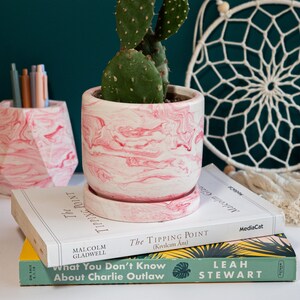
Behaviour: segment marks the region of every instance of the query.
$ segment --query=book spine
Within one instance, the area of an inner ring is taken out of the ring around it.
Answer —
[[[248,258],[212,258],[180,259],[118,259],[79,264],[53,268],[46,268],[41,261],[19,261],[19,271],[20,285],[24,286],[31,285],[65,285],[98,284],[115,284],[138,283],[187,283],[210,282],[240,282],[263,281],[294,281],[296,278],[296,257],[252,257]]]

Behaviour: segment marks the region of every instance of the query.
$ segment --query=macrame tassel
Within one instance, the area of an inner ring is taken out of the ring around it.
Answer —
[[[238,182],[269,201],[280,208],[284,211],[287,223],[300,225],[300,172],[274,173],[259,173],[249,170],[244,170],[236,171],[232,166],[227,166],[224,170],[229,176]]]

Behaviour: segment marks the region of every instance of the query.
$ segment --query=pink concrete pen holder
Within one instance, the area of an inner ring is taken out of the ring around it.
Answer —
[[[61,101],[50,101],[50,106],[45,108],[19,108],[11,107],[13,101],[5,100],[0,103],[0,193],[9,195],[12,189],[16,189],[34,187],[40,187],[63,186],[67,185],[78,163],[74,140],[67,107],[65,102]]]

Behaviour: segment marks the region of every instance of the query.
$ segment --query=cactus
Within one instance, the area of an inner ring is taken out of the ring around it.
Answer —
[[[102,97],[107,100],[120,102],[137,103],[159,103],[164,102],[168,84],[168,75],[169,71],[166,57],[165,48],[161,42],[176,33],[186,19],[189,9],[188,0],[164,0],[160,10],[154,32],[151,27],[154,15],[155,0],[118,0],[116,10],[117,31],[121,42],[121,49],[104,70],[102,77]]]
[[[127,49],[134,48],[140,43],[147,32],[153,18],[154,14],[154,0],[145,0],[141,1],[133,0],[118,0],[117,5],[116,11],[117,31],[119,35],[122,47],[122,48]]]
[[[142,53],[146,56],[151,56],[152,59],[159,73],[160,73],[163,85],[163,92],[165,98],[165,96],[167,91],[167,87],[169,83],[168,78],[169,72],[166,55],[165,50],[165,48],[160,41],[157,40],[156,36],[150,28],[142,41],[136,48],[137,50],[142,51]]]
[[[129,103],[156,103],[163,102],[163,88],[160,74],[151,60],[136,50],[132,49],[128,49],[119,52],[109,63],[102,76],[102,96],[106,99],[114,99],[114,101],[123,102],[125,101]]]
[[[158,16],[158,21],[155,29],[155,33],[159,40],[164,40],[177,32],[186,19],[188,14],[189,9],[188,0],[164,0]]]

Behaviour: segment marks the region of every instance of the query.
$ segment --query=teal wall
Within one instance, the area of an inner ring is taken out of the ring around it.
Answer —
[[[115,21],[114,14],[115,0],[6,0],[1,0],[0,8],[0,100],[11,98],[11,88],[9,72],[11,63],[15,62],[19,71],[25,67],[29,68],[33,64],[45,64],[48,73],[49,83],[49,94],[51,99],[63,100],[67,102],[80,162],[77,171],[81,171],[81,140],[80,125],[81,95],[86,89],[100,84],[101,74],[107,62],[119,48],[119,41],[115,29]],[[166,42],[168,49],[168,57],[171,71],[169,80],[174,84],[183,85],[186,71],[192,52],[192,43],[194,26],[199,8],[203,0],[190,0],[190,13],[188,19],[180,31]],[[204,158],[204,164],[214,161],[218,166],[219,161],[206,151]],[[162,1],[158,0],[158,4]]]

